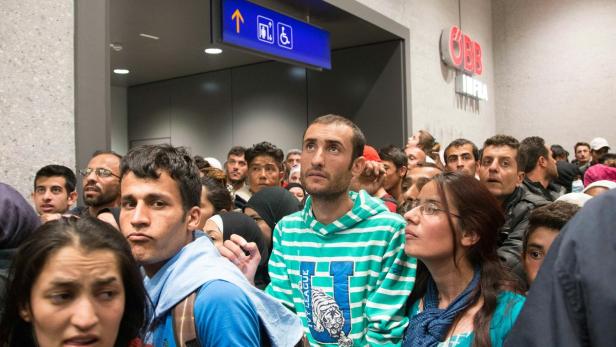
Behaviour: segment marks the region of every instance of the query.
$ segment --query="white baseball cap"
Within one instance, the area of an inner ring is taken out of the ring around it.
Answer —
[[[608,142],[605,138],[600,137],[596,137],[590,142],[590,146],[592,150],[598,150],[605,147],[610,148],[610,146]]]

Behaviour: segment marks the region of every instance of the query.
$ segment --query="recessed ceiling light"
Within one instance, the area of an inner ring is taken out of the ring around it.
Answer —
[[[117,42],[113,42],[115,43],[110,43],[110,47],[115,51],[118,52],[122,50],[123,48],[122,44]]]
[[[155,40],[159,40],[159,37],[157,36],[147,34],[143,33],[140,33],[139,36],[146,38],[152,39]]]
[[[218,48],[206,48],[205,51],[206,54],[214,54],[212,55],[220,54],[222,53],[222,49]]]
[[[131,72],[127,69],[115,69],[112,71],[116,74],[120,74],[122,75],[126,74],[128,74]]]

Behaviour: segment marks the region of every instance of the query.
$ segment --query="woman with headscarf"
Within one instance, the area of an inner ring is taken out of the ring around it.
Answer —
[[[260,230],[253,219],[239,212],[223,212],[213,216],[205,222],[204,230],[212,240],[216,247],[220,247],[224,241],[229,240],[232,234],[239,235],[248,242],[254,242],[257,246],[261,255],[261,260],[255,278],[255,286],[263,290],[269,281],[267,274],[267,262],[269,258],[269,252]]]
[[[244,208],[244,214],[254,219],[261,230],[266,241],[269,251],[271,251],[272,243],[272,232],[279,220],[284,217],[300,210],[300,205],[297,199],[292,193],[281,187],[268,187],[258,192],[251,197]]]
[[[0,183],[0,303],[4,302],[5,291],[8,271],[9,267],[18,247],[25,241],[40,224],[39,218],[34,210],[21,194],[11,187],[3,183]]]
[[[260,266],[255,275],[255,284],[258,282],[262,284],[264,283],[263,288],[270,282],[267,265],[272,249],[272,232],[279,221],[284,217],[300,210],[300,203],[294,195],[282,187],[268,187],[258,192],[251,197],[244,208],[244,213],[255,221],[259,227],[267,245],[267,254],[261,253],[261,264],[265,264],[265,266]],[[257,287],[261,288],[258,284]]]

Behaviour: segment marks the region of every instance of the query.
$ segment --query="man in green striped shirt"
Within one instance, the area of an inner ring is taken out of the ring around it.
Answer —
[[[359,175],[368,171],[362,156],[365,138],[360,129],[348,119],[334,115],[326,115],[318,118],[310,124],[304,135],[301,163],[302,183],[310,195],[303,210],[282,219],[273,231],[273,251],[269,263],[271,283],[265,290],[299,315],[303,323],[308,341],[313,346],[337,345],[342,346],[399,346],[408,321],[405,317],[405,304],[414,284],[416,261],[403,253],[405,220],[388,210],[381,201],[370,196],[364,191],[350,193],[348,188],[353,174]]]

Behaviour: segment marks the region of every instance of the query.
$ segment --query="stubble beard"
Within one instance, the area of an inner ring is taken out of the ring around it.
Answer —
[[[305,187],[306,192],[312,196],[313,200],[317,200],[329,202],[339,200],[341,196],[345,196],[348,192],[350,182],[350,178],[346,185],[341,181],[335,182],[328,186],[322,189],[312,190],[309,186],[302,183]]]
[[[89,197],[83,196],[84,202],[86,206],[97,208],[103,206],[113,203],[117,198],[120,189],[114,189],[107,192],[103,192],[98,196],[93,197]]]

